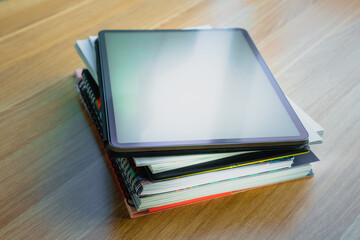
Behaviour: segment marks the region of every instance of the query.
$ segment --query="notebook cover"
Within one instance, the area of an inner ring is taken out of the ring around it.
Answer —
[[[103,144],[109,163],[113,170],[113,173],[117,180],[125,205],[128,211],[131,218],[134,218],[169,209],[211,199],[225,196],[261,187],[268,185],[258,186],[253,188],[237,190],[237,191],[228,192],[197,198],[175,203],[149,209],[141,211],[137,211],[133,204],[133,200],[132,196],[135,195],[129,182],[124,179],[122,173],[124,173],[124,169],[121,169],[116,161],[119,161],[120,158],[114,157],[109,155],[107,150],[104,144]],[[75,74],[76,78],[75,86],[78,91],[81,100],[84,106],[97,128],[99,136],[103,142],[101,127],[102,128],[101,124],[97,118],[96,114],[99,109],[99,104],[94,104],[95,98],[89,97],[94,93],[90,93],[84,89],[89,90],[89,85],[84,84],[83,77],[85,76],[87,77],[86,71],[76,70]],[[313,176],[312,170],[306,177],[309,177]],[[270,185],[277,183],[267,184]],[[307,156],[308,154],[303,155]]]

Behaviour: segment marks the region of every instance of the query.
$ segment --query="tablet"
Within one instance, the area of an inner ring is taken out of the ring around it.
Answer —
[[[100,87],[103,98],[103,109],[110,150],[127,155],[145,152],[169,152],[198,150],[205,152],[219,150],[259,149],[283,146],[299,147],[307,143],[308,135],[261,56],[247,32],[242,29],[209,29],[207,30],[107,30],[99,32],[98,49],[98,58]]]

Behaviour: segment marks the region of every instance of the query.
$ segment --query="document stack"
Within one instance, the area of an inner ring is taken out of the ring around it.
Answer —
[[[75,70],[76,80],[75,85],[84,106],[96,127],[107,153],[108,159],[118,183],[131,218],[232,194],[264,186],[313,176],[311,163],[320,161],[310,149],[309,145],[322,143],[323,128],[282,93],[275,80],[261,82],[262,70],[268,76],[272,76],[262,58],[244,30],[217,30],[206,26],[200,30],[106,31],[99,36],[104,38],[103,42],[96,36],[91,36],[87,39],[76,41],[75,48],[87,68]],[[248,50],[237,47],[239,41],[246,41],[250,43],[249,53],[257,58],[259,65],[251,65],[252,57],[246,55]],[[277,99],[270,104],[275,108],[261,107],[262,102],[257,99],[267,99],[265,105],[271,99]],[[241,52],[245,57],[238,58],[236,52]],[[256,89],[256,94],[248,94],[252,90]],[[111,79],[108,86],[105,79]],[[289,124],[294,122],[294,130]],[[279,110],[284,106],[285,111]]]

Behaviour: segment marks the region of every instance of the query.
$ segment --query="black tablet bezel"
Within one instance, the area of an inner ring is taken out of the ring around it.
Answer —
[[[261,55],[246,30],[237,28],[231,29],[200,29],[178,30],[104,30],[99,32],[98,49],[98,61],[100,82],[103,95],[102,103],[106,121],[109,147],[115,152],[124,153],[174,151],[200,150],[219,149],[247,149],[268,147],[291,146],[298,147],[308,143],[308,134],[273,76]],[[106,49],[105,36],[106,33],[158,32],[163,32],[166,31],[192,31],[196,32],[205,31],[241,31],[247,41],[263,70],[292,120],[300,134],[299,136],[281,137],[253,138],[225,139],[216,139],[184,141],[143,142],[137,143],[119,143],[117,140],[116,126],[114,116],[113,104],[111,92],[111,88]]]

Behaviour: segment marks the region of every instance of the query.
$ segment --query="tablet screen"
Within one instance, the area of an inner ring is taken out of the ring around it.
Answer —
[[[143,143],[160,143],[164,145],[173,142],[181,142],[187,144],[198,144],[222,142],[240,142],[283,141],[289,139],[298,139],[304,130],[268,69],[252,43],[246,32],[237,29],[228,30],[128,31],[104,31],[102,39],[107,62],[105,68],[108,87],[106,94],[112,96],[108,106],[112,121],[110,126],[118,144],[134,144],[139,147]]]

